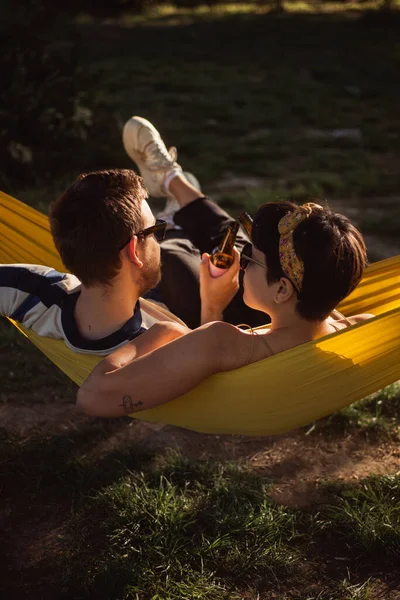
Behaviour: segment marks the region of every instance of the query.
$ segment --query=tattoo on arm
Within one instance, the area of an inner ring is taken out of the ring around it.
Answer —
[[[140,409],[137,407],[139,407],[143,406],[143,402],[139,401],[135,403],[129,395],[124,395],[122,398],[122,404],[119,406],[122,406],[125,412],[128,414],[136,411]]]

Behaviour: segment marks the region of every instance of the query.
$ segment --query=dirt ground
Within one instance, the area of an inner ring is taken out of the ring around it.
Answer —
[[[200,459],[212,458],[232,461],[243,460],[257,471],[270,478],[274,483],[273,496],[277,502],[294,507],[304,507],[318,500],[320,482],[329,479],[350,481],[364,478],[372,474],[400,474],[400,448],[397,442],[380,440],[357,430],[346,433],[334,433],[327,436],[323,430],[312,431],[308,428],[301,428],[280,436],[255,438],[236,435],[206,435],[166,425],[148,423],[127,418],[116,422],[109,436],[96,442],[87,452],[100,458],[115,451],[122,451],[134,444],[144,449],[159,450],[169,448],[181,451],[183,455]],[[40,400],[32,404],[30,400],[19,398],[16,402],[4,404],[0,409],[0,420],[2,427],[20,437],[28,439],[37,432],[66,435],[80,427],[84,428],[97,420],[78,415],[71,401],[66,400],[59,404],[53,401],[47,402],[45,392]]]

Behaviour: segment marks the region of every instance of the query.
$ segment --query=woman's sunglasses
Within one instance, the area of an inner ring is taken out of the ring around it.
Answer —
[[[240,257],[240,268],[244,271],[245,271],[250,261],[251,262],[265,268],[267,268],[265,264],[257,260],[252,257],[252,244],[248,242],[243,247]]]
[[[162,220],[157,219],[154,225],[151,226],[136,233],[131,235],[127,241],[121,246],[117,249],[121,250],[127,245],[134,235],[140,239],[144,239],[146,237],[153,234],[155,238],[159,243],[165,239],[166,230],[167,222]]]

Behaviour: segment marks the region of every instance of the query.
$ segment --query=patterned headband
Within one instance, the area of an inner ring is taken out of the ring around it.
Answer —
[[[302,286],[304,274],[304,263],[296,254],[294,247],[293,236],[294,231],[299,224],[310,216],[314,208],[323,209],[320,205],[313,203],[308,203],[298,207],[293,211],[286,214],[278,223],[278,230],[280,234],[279,247],[279,255],[281,267],[286,277],[291,281],[298,292],[300,292]]]

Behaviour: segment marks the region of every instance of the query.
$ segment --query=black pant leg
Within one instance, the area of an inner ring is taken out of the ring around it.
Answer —
[[[185,236],[184,232],[178,231],[167,232],[167,238],[162,242],[161,247],[162,278],[157,287],[157,298],[166,304],[169,310],[179,317],[191,328],[197,328],[200,324],[201,307],[199,285],[199,270],[201,258],[199,250]]]

